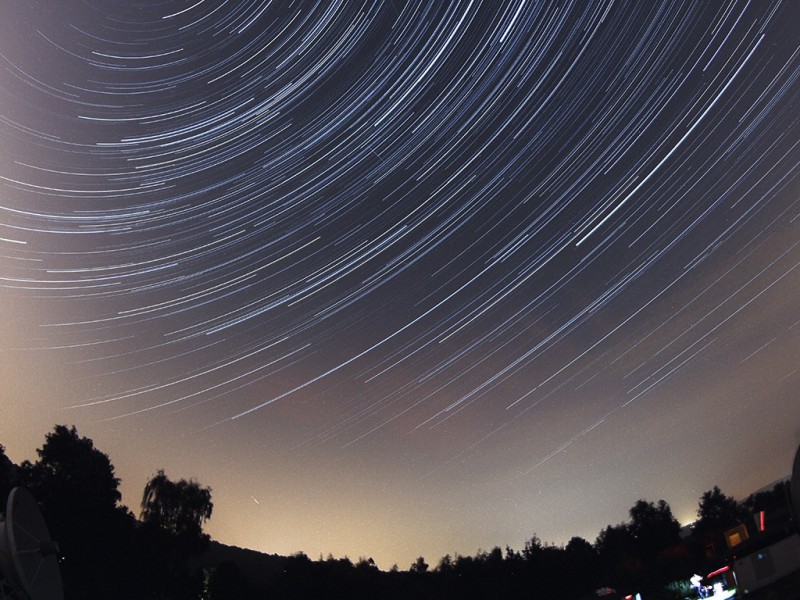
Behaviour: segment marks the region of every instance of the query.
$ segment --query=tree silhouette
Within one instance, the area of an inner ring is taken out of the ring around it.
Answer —
[[[222,562],[214,567],[206,567],[203,571],[203,582],[201,600],[240,600],[244,598],[253,598],[258,595],[258,591],[242,577],[240,570],[236,563],[228,560]]]
[[[570,574],[570,579],[571,587],[576,590],[583,591],[590,589],[595,589],[600,586],[599,575],[599,559],[597,553],[591,544],[586,540],[580,537],[572,537],[564,548]]]
[[[36,451],[40,459],[34,464],[24,463],[31,488],[38,492],[37,497],[49,510],[51,517],[64,511],[58,509],[65,502],[69,503],[70,514],[66,515],[71,521],[75,515],[90,517],[98,513],[103,515],[114,511],[121,497],[118,488],[120,481],[116,476],[108,455],[96,449],[91,439],[78,436],[75,426],[56,425],[53,432],[46,435],[44,446]]]
[[[671,581],[680,577],[686,567],[673,550],[680,542],[680,524],[674,516],[669,505],[663,499],[655,503],[639,499],[629,511],[631,520],[628,526],[632,537],[636,554],[641,562],[642,571],[638,576],[639,589],[651,593]]]
[[[203,537],[202,526],[212,515],[211,487],[201,487],[196,481],[183,479],[173,483],[165,474],[162,469],[148,481],[145,487],[141,504],[141,518],[144,523],[164,529],[177,536],[198,539]]]
[[[38,459],[36,463],[23,462],[19,470],[20,483],[28,486],[41,505],[44,516],[54,540],[58,541],[63,559],[61,566],[65,589],[70,589],[74,598],[114,597],[119,598],[128,597],[125,589],[124,565],[120,558],[126,551],[126,545],[133,527],[133,518],[125,507],[118,505],[121,495],[118,489],[120,481],[115,475],[114,467],[106,454],[97,449],[91,439],[79,436],[75,426],[55,425],[53,432],[47,434],[42,448],[37,449]]]
[[[412,564],[410,567],[410,572],[419,574],[426,573],[429,567],[428,563],[426,563],[423,556],[419,556]]]
[[[610,525],[600,531],[594,545],[598,555],[602,571],[607,580],[603,584],[626,588],[634,583],[641,568],[641,561],[636,554],[635,541],[628,526],[624,523],[614,526]]]
[[[695,524],[694,531],[699,535],[723,532],[728,529],[748,519],[747,509],[739,505],[735,499],[723,493],[717,485],[705,493],[701,496],[697,512],[698,520]]]
[[[652,560],[665,549],[678,543],[680,538],[680,525],[673,515],[670,506],[663,500],[659,500],[657,504],[640,499],[634,505],[629,512],[631,519],[629,527],[639,554],[646,560]]]
[[[17,466],[9,459],[5,453],[5,447],[0,443],[0,514],[5,514],[7,498],[11,490],[17,483]]]
[[[742,504],[750,513],[757,513],[761,511],[771,512],[788,510],[789,504],[789,485],[788,481],[780,481],[772,489],[759,492],[750,495]]]
[[[153,559],[148,577],[161,597],[175,599],[196,598],[202,593],[203,579],[188,566],[190,556],[199,554],[208,547],[210,537],[202,532],[202,525],[212,515],[211,488],[201,486],[197,481],[181,479],[175,483],[167,477],[162,469],[146,483],[141,504],[141,519],[144,525],[143,533],[146,538],[145,545],[150,548]]]
[[[567,554],[573,557],[575,562],[579,564],[589,563],[596,560],[597,555],[591,544],[583,538],[575,536],[570,539],[565,547]]]
[[[448,574],[454,572],[454,563],[452,558],[450,554],[448,553],[441,558],[435,570],[440,573]]]

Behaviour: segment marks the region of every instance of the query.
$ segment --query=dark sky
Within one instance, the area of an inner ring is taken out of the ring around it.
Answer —
[[[12,459],[32,458],[54,423],[73,423],[111,457],[123,482],[124,503],[136,508],[146,479],[162,466],[172,478],[193,477],[213,488],[215,511],[208,530],[220,541],[270,552],[373,556],[381,568],[507,544],[518,549],[534,534],[556,544],[621,521],[637,498],[666,499],[682,522],[691,520],[701,493],[716,484],[740,497],[788,473],[799,438],[800,262],[800,3],[786,2],[371,2],[0,0],[0,433]]]

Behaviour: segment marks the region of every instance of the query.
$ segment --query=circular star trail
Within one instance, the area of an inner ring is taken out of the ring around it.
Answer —
[[[792,2],[418,2],[86,1],[79,3],[5,2],[0,30],[0,304],[7,318],[1,329],[10,389],[43,395],[49,421],[75,420],[102,431],[153,430],[153,440],[182,436],[185,453],[205,439],[231,462],[312,461],[324,453],[352,480],[346,462],[396,464],[376,486],[402,481],[503,481],[503,492],[482,492],[454,514],[508,501],[523,515],[546,486],[554,505],[576,485],[600,486],[591,473],[609,473],[603,484],[628,490],[644,471],[674,477],[691,456],[710,470],[681,492],[734,474],[762,484],[752,465],[775,454],[762,432],[776,430],[775,443],[797,441],[796,405],[800,244],[797,5]],[[738,471],[708,444],[717,431],[739,431]],[[567,504],[567,517],[589,531],[607,523],[582,522],[575,501]],[[6,392],[8,410],[25,412],[28,399]],[[448,502],[430,487],[419,493],[433,504]],[[175,452],[152,441],[155,456]],[[775,462],[765,472],[783,474]]]

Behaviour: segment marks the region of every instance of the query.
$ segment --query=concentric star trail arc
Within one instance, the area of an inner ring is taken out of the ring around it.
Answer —
[[[446,503],[434,480],[510,482],[515,506],[527,506],[532,487],[551,481],[550,507],[576,506],[565,480],[583,477],[611,497],[624,493],[592,478],[619,465],[623,447],[643,456],[636,480],[655,484],[655,474],[707,453],[706,475],[723,461],[706,447],[710,428],[741,431],[740,421],[781,430],[769,444],[791,438],[788,394],[797,380],[797,306],[800,41],[795,30],[800,15],[796,2],[576,2],[455,0],[451,2],[88,1],[81,3],[8,3],[0,23],[0,301],[6,318],[2,355],[12,389],[42,398],[57,415],[106,432],[137,427],[161,453],[177,435],[198,453],[201,438],[239,464],[269,464],[274,477],[292,487],[288,466],[358,477],[348,465],[391,465],[385,478]],[[751,466],[776,449],[750,439],[730,455]],[[674,455],[649,453],[637,440],[668,446],[665,426],[680,423]],[[460,499],[456,503],[470,521],[479,505]],[[8,409],[24,412],[25,398],[8,398]],[[243,498],[269,498],[263,489],[242,491]],[[225,470],[217,458],[206,461],[215,474]],[[509,518],[521,528],[524,510]]]

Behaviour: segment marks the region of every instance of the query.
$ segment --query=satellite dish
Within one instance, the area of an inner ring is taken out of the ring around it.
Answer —
[[[800,521],[800,447],[799,445],[794,458],[791,480],[790,483],[790,498],[796,521]]]
[[[58,563],[58,545],[50,539],[48,530],[38,506],[34,498],[26,488],[14,487],[8,497],[5,522],[0,521],[0,597],[4,597],[3,588],[10,588],[12,597],[28,597],[32,600],[63,600],[63,592]]]

